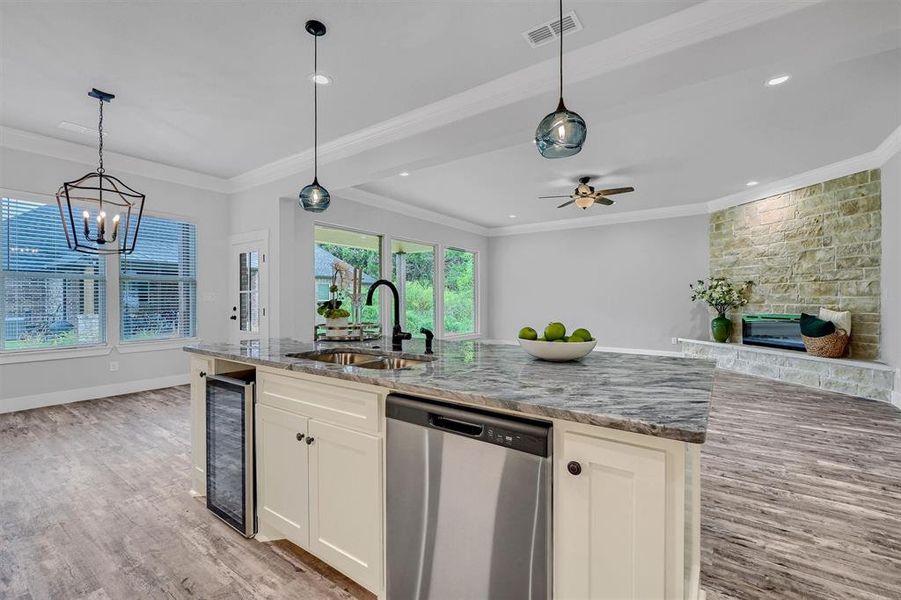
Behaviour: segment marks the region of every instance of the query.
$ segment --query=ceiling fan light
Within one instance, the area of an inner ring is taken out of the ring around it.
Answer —
[[[580,152],[585,141],[587,133],[587,127],[585,121],[580,115],[561,106],[558,110],[544,117],[536,129],[535,142],[539,152],[544,158],[562,158],[572,156]]]
[[[583,209],[587,209],[589,207],[594,203],[594,199],[591,197],[580,196],[575,199],[576,206]]]

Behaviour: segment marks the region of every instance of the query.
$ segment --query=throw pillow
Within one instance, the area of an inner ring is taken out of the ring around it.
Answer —
[[[800,326],[802,335],[814,338],[822,337],[834,333],[836,329],[835,324],[830,321],[824,320],[812,315],[801,313]]]
[[[823,320],[831,321],[837,328],[845,330],[849,336],[851,333],[851,327],[852,323],[850,311],[836,311],[825,308],[820,308],[819,314],[819,318]]]

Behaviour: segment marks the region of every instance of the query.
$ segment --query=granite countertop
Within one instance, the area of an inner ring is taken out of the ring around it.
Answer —
[[[185,346],[188,352],[241,362],[376,385],[402,392],[479,406],[501,408],[541,417],[555,418],[694,443],[704,443],[715,365],[714,361],[686,358],[603,352],[593,352],[579,361],[556,364],[534,359],[516,345],[470,341],[434,341],[434,361],[410,369],[374,370],[290,357],[286,354],[333,348],[382,349],[391,348],[390,339],[362,342],[305,342],[287,339]],[[424,354],[424,339],[404,341],[404,357]],[[385,355],[401,355],[384,350]]]

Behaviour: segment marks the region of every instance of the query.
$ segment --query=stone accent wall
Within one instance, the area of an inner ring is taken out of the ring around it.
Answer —
[[[852,311],[851,357],[876,359],[879,355],[880,313],[881,208],[880,170],[861,172],[713,213],[710,218],[710,275],[725,277],[737,283],[748,280],[755,282],[749,304],[741,310],[745,313],[817,313],[820,307]],[[735,339],[740,339],[740,319],[735,319]]]

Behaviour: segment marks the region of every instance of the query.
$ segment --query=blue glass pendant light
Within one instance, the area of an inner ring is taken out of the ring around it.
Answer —
[[[330,195],[326,188],[320,185],[318,181],[318,84],[314,82],[314,181],[302,189],[299,195],[299,203],[305,211],[316,213],[324,212],[330,206]],[[306,31],[314,37],[314,74],[318,74],[318,37],[325,36],[326,28],[324,24],[315,20],[308,20],[305,26]]]
[[[580,152],[585,141],[587,133],[587,127],[584,120],[580,115],[567,109],[564,103],[563,96],[563,1],[559,0],[559,26],[558,33],[560,40],[559,76],[560,96],[557,109],[543,118],[536,131],[535,140],[536,147],[541,155],[546,158],[560,158],[572,156]]]

